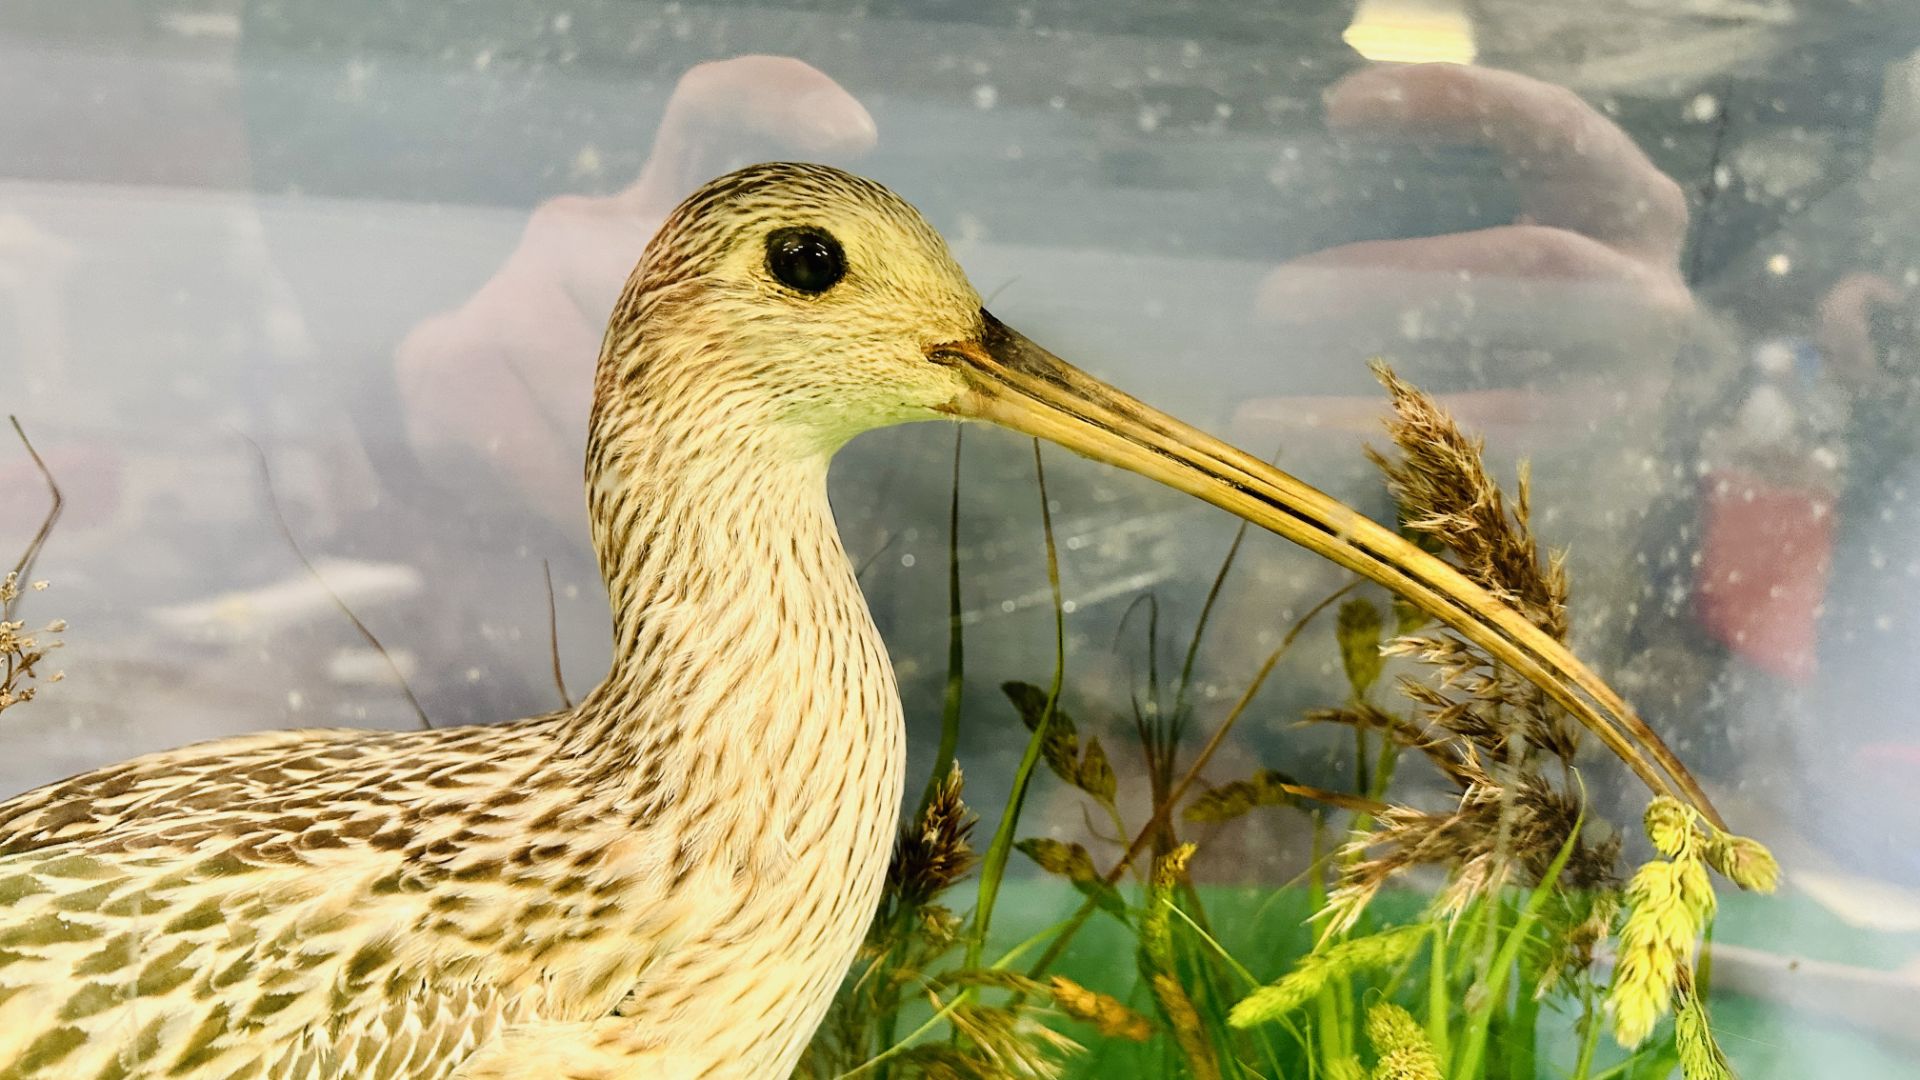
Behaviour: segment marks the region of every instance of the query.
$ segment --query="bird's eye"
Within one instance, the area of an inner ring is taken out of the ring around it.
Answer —
[[[823,293],[841,280],[846,272],[844,252],[838,241],[830,234],[819,228],[802,226],[777,229],[769,235],[767,242],[767,266],[770,273],[780,282],[802,292],[813,294]]]

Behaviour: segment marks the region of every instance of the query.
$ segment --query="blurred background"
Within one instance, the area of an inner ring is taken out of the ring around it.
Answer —
[[[1570,554],[1578,650],[1627,693],[1703,776],[1737,827],[1769,841],[1787,867],[1785,899],[1727,913],[1716,979],[1762,1004],[1731,1052],[1747,1076],[1909,1076],[1920,957],[1920,6],[1903,0],[1383,0],[1295,4],[905,0],[774,5],[616,0],[11,0],[0,12],[0,411],[18,416],[69,496],[22,614],[69,620],[61,681],[4,718],[0,786],[6,794],[138,752],[265,727],[418,724],[391,671],[303,567],[293,542],[386,648],[435,724],[489,722],[557,708],[553,650],[576,698],[606,670],[608,617],[586,535],[579,469],[592,365],[611,300],[661,216],[703,180],[748,161],[793,157],[850,166],[900,191],[942,230],[996,313],[1072,361],[1388,520],[1393,509],[1363,452],[1385,403],[1365,364],[1381,355],[1484,435],[1503,478],[1529,460],[1541,533]],[[1122,742],[1151,674],[1177,665],[1235,525],[1182,497],[1053,453],[1046,460],[1067,607],[1069,704],[1083,726]],[[1026,736],[997,684],[1050,677],[1053,629],[1030,447],[1011,435],[976,430],[964,440],[959,546],[968,655],[965,761],[976,806],[994,807]],[[835,465],[834,504],[907,696],[915,770],[929,756],[945,672],[951,429],[931,425],[864,436]],[[1201,739],[1290,624],[1344,579],[1270,537],[1248,538],[1197,656]],[[1342,695],[1329,633],[1291,655],[1215,768],[1223,780],[1262,765],[1338,783],[1346,736],[1301,727],[1301,712]],[[1306,859],[1301,829],[1246,820],[1196,870],[1220,882],[1285,882]],[[0,552],[25,546],[45,509],[45,491],[23,449],[0,446]],[[1594,787],[1630,813],[1640,797],[1598,765]],[[1086,826],[1065,802],[1053,816],[1063,836]]]

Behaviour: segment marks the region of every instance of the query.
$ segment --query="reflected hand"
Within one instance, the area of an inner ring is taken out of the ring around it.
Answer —
[[[1416,380],[1428,374],[1438,386],[1457,376],[1465,348],[1503,368],[1502,351],[1520,357],[1522,366],[1561,351],[1672,328],[1690,316],[1694,303],[1678,268],[1688,217],[1686,198],[1617,125],[1567,90],[1510,72],[1446,64],[1368,67],[1342,80],[1327,94],[1326,121],[1336,133],[1365,134],[1419,142],[1486,146],[1497,154],[1518,195],[1522,215],[1512,224],[1441,236],[1361,242],[1331,248],[1281,265],[1262,281],[1255,300],[1259,318],[1288,327],[1310,354],[1317,351],[1329,363],[1354,363],[1375,352],[1386,354]],[[1436,345],[1445,347],[1445,369],[1422,372],[1420,354]]]
[[[770,56],[747,56],[695,66],[681,78],[669,100],[646,164],[631,187],[604,197],[562,196],[543,203],[532,212],[518,247],[487,282],[461,307],[424,320],[397,349],[396,376],[410,441],[424,453],[478,454],[551,518],[569,525],[583,512],[578,489],[585,416],[602,332],[618,291],[659,222],[686,193],[744,153],[760,150],[812,158],[859,155],[872,147],[877,134],[866,108],[829,77],[799,60]]]
[[[1897,309],[1909,300],[1907,293],[1885,277],[1867,272],[1854,272],[1838,280],[1822,298],[1819,309],[1818,340],[1821,351],[1837,378],[1856,396],[1895,393],[1901,389],[1903,378],[1886,369],[1873,337],[1872,314],[1877,309]]]
[[[1678,346],[1700,327],[1679,263],[1689,217],[1686,198],[1617,125],[1565,89],[1502,70],[1436,64],[1368,67],[1339,82],[1327,96],[1327,122],[1334,132],[1488,147],[1499,160],[1521,208],[1513,223],[1438,236],[1349,243],[1293,260],[1267,273],[1255,294],[1256,317],[1282,330],[1290,368],[1335,372],[1349,396],[1273,397],[1240,403],[1229,429],[1236,443],[1287,446],[1294,467],[1330,478],[1336,494],[1378,499],[1378,477],[1357,465],[1361,445],[1377,439],[1386,404],[1363,372],[1368,357],[1382,355],[1404,376],[1438,393],[1451,415],[1491,442],[1490,463],[1504,471],[1514,456],[1529,459],[1540,482],[1532,510],[1551,538],[1572,538],[1572,575],[1589,595],[1637,595],[1645,576],[1633,562],[1637,522],[1671,474],[1648,465]],[[1624,622],[1593,605],[1579,611],[1576,632],[1589,652],[1606,657],[1617,647]]]

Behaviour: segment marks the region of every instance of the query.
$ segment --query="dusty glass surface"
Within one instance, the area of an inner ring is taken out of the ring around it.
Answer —
[[[1720,933],[1715,987],[1737,1029],[1726,1048],[1746,1077],[1907,1076],[1920,1000],[1920,615],[1920,221],[1920,9],[1900,2],[1725,0],[1607,5],[1468,0],[1438,30],[1382,0],[1358,4],[673,3],[378,0],[120,3],[13,0],[0,13],[0,408],[23,424],[69,496],[27,612],[68,621],[62,680],[4,718],[0,786],[7,794],[143,751],[268,727],[416,725],[391,671],[304,568],[292,542],[383,644],[435,724],[496,721],[557,708],[546,586],[550,569],[560,670],[575,696],[606,671],[606,607],[586,535],[579,477],[592,366],[611,301],[659,219],[701,180],[746,162],[789,157],[845,165],[889,184],[940,228],[996,313],[1072,361],[1386,519],[1393,507],[1363,452],[1386,406],[1365,362],[1382,355],[1481,433],[1503,478],[1528,459],[1542,535],[1570,550],[1576,649],[1633,699],[1705,779],[1731,820],[1772,844],[1787,868],[1782,898],[1731,909]],[[1119,731],[1146,679],[1149,596],[1164,633],[1156,663],[1175,665],[1235,523],[1187,498],[1051,450],[1046,457],[1064,589],[1071,699],[1086,728]],[[963,758],[976,807],[997,806],[1026,737],[996,687],[1051,674],[1052,618],[1029,444],[975,429],[964,443],[960,554],[968,654]],[[909,717],[910,778],[930,759],[946,669],[947,507],[953,431],[925,425],[865,435],[839,457],[831,483],[841,528],[897,667]],[[1250,538],[1198,654],[1199,740],[1293,621],[1345,578],[1275,539]],[[1323,785],[1341,782],[1346,735],[1299,725],[1302,710],[1338,697],[1338,655],[1320,646],[1291,653],[1212,770],[1221,780],[1268,764]],[[1195,877],[1213,885],[1280,884],[1304,866],[1309,836],[1289,821],[1247,819],[1203,847]],[[26,543],[45,504],[36,470],[12,444],[0,448],[0,552]],[[1075,802],[1046,793],[1032,814],[1062,838],[1090,831]],[[1628,817],[1641,795],[1596,763],[1593,788]],[[1395,59],[1473,60],[1473,68],[1405,66]]]

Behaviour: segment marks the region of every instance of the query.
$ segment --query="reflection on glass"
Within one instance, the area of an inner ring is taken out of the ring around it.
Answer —
[[[1452,3],[1423,0],[1360,0],[1354,19],[1341,38],[1364,58],[1379,62],[1412,63],[1438,62],[1471,64],[1476,56],[1471,22],[1466,12]]]
[[[1396,507],[1364,453],[1388,408],[1366,362],[1381,355],[1479,437],[1508,498],[1528,461],[1533,528],[1567,557],[1572,645],[1672,741],[1737,829],[1769,842],[1785,867],[1782,893],[1764,901],[1721,886],[1709,1004],[1742,1077],[1904,1076],[1920,958],[1914,583],[1920,267],[1920,27],[1888,5],[1594,5],[1375,0],[1314,6],[986,5],[481,4],[214,2],[149,13],[26,0],[0,15],[0,208],[0,411],[18,415],[69,498],[20,617],[67,620],[61,680],[0,717],[5,793],[191,740],[283,727],[413,727],[395,666],[437,724],[480,723],[550,710],[606,670],[606,616],[579,491],[593,363],[610,307],[645,242],[679,198],[709,177],[754,160],[800,158],[856,168],[909,197],[941,229],[997,314],[1112,380],[1390,522]],[[1112,809],[1041,762],[1015,838],[1056,842],[1011,859],[986,960],[1071,913],[1085,895],[1055,874],[1079,842],[1104,872],[1179,774],[1139,748],[1145,730],[1189,764],[1291,626],[1347,579],[1284,546],[1249,537],[1215,593],[1234,524],[1183,499],[1063,457],[1047,457],[1078,768],[1097,737],[1116,795]],[[1312,943],[1299,875],[1351,825],[1351,805],[1316,820],[1277,784],[1355,795],[1354,733],[1301,717],[1355,704],[1333,628],[1366,623],[1336,602],[1286,652],[1198,781],[1254,807],[1220,822],[1177,822],[1212,935],[1262,984],[1287,972]],[[966,633],[957,752],[986,849],[1026,746],[1030,693],[1052,682],[1054,609],[1027,445],[969,433],[959,487],[959,620]],[[834,506],[907,702],[912,813],[942,737],[948,678],[949,433],[932,427],[863,437],[835,465]],[[1115,999],[1154,1033],[1144,1046],[1054,1017],[1090,1054],[1063,1058],[1070,1075],[1155,1075],[1193,1060],[1135,961],[1151,886],[1126,878],[1120,919],[1103,909],[1051,968]],[[1578,763],[1593,815],[1624,835],[1623,875],[1652,857],[1635,822],[1645,797],[1589,747]],[[45,505],[37,469],[0,452],[0,554],[26,542]],[[1574,1074],[1582,1038],[1550,1010],[1538,1028],[1538,1075]],[[1408,755],[1395,797],[1432,809],[1458,794]],[[326,587],[289,550],[246,438],[259,443],[286,523]],[[1196,980],[1211,947],[1173,914],[1179,960]],[[1404,712],[1394,661],[1367,701]],[[1251,988],[1224,968],[1212,989],[1223,1009]],[[1239,1075],[1296,1074],[1290,1035],[1279,1057]],[[1414,877],[1399,895],[1414,907],[1444,882]],[[375,633],[385,658],[341,616],[335,596]],[[1363,592],[1385,629],[1395,625],[1385,594]],[[1360,1014],[1351,1051],[1376,1065]]]

